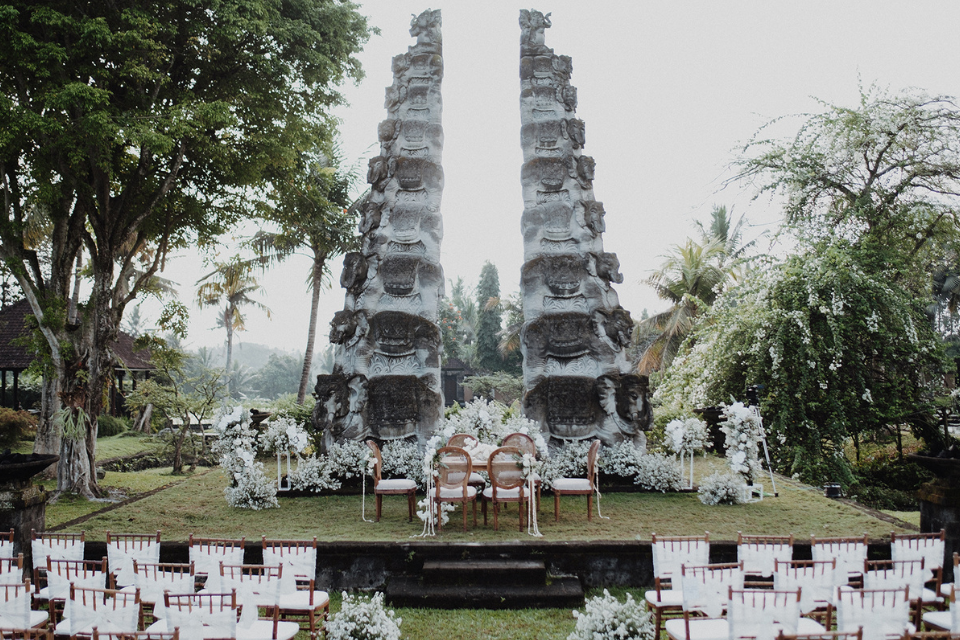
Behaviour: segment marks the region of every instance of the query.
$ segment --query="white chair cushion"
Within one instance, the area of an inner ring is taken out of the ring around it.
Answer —
[[[729,640],[729,625],[725,619],[706,619],[700,618],[689,620],[690,638],[698,640]],[[687,637],[683,618],[674,618],[666,621],[664,627],[670,638],[682,639]]]
[[[273,637],[273,623],[269,620],[259,620],[248,626],[238,625],[236,631],[236,640],[271,640]],[[278,623],[277,636],[277,640],[291,640],[299,632],[299,624],[295,622],[282,621]]]
[[[305,610],[315,609],[326,605],[329,601],[329,596],[327,592],[323,591],[313,591],[313,606],[310,605],[310,591],[298,591],[294,593],[281,595],[279,602],[280,609],[293,610]]]
[[[486,482],[480,474],[476,472],[472,472],[470,476],[469,483],[472,484],[486,484]]]
[[[925,626],[929,628],[934,628],[937,630],[950,630],[951,624],[952,624],[950,611],[933,611],[923,613],[922,620]]]
[[[498,500],[502,499],[505,500],[519,500],[520,490],[519,486],[511,489],[498,488],[497,495]],[[487,487],[483,492],[483,496],[491,500],[493,496],[493,487]],[[529,496],[529,492],[525,492],[525,496]]]
[[[456,498],[463,498],[463,493],[462,489],[451,489],[440,487],[440,495],[441,499]],[[475,497],[477,492],[475,487],[467,486],[467,498],[469,499]]]
[[[560,491],[590,491],[591,489],[590,483],[588,479],[574,478],[560,478],[553,480],[552,484],[553,488]]]
[[[945,597],[949,597],[953,588],[954,588],[954,583],[943,583],[940,587],[940,594]]]
[[[382,479],[378,484],[376,488],[379,491],[402,491],[416,489],[416,482],[409,479]]]
[[[654,588],[646,591],[645,595],[645,599],[650,606],[657,607],[677,607],[682,606],[682,590],[661,590],[659,593],[659,601],[657,592]]]
[[[936,594],[933,590],[923,587],[921,594],[921,602],[926,605],[927,604],[938,604],[942,603],[944,599]],[[911,586],[911,596],[914,594],[913,590]]]

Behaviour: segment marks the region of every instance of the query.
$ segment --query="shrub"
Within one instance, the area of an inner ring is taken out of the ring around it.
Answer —
[[[383,605],[383,594],[378,592],[372,596],[354,595],[343,592],[342,606],[327,625],[327,639],[332,640],[399,640],[401,619],[396,617],[392,610],[386,610]]]
[[[129,418],[116,417],[104,414],[99,416],[98,421],[98,437],[106,437],[118,435],[127,431],[131,428],[132,424]]]
[[[722,472],[718,471],[703,479],[700,483],[698,494],[700,501],[706,505],[733,504],[741,504],[743,500],[743,490],[745,483],[741,475],[728,472]]]
[[[585,612],[574,611],[573,615],[577,620],[576,629],[569,635],[567,640],[603,640],[608,639],[655,640],[654,627],[651,614],[647,610],[644,603],[634,601],[631,594],[626,594],[626,601],[622,603],[605,589],[604,595],[589,599],[585,605]]]
[[[25,411],[17,411],[10,408],[0,407],[0,447],[5,448],[10,448],[15,446],[19,440],[28,435],[36,429],[38,421],[36,417]]]

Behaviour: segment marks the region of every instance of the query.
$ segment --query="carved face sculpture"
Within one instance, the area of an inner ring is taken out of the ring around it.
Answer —
[[[577,92],[577,87],[567,84],[557,91],[557,100],[563,104],[566,111],[575,111],[578,103]]]
[[[353,338],[356,333],[358,326],[358,320],[354,311],[343,310],[335,313],[334,317],[330,323],[331,328],[329,336],[330,342],[334,344],[343,344]]]
[[[373,378],[368,382],[368,415],[371,426],[379,435],[397,436],[413,432],[420,418],[418,395],[420,381],[414,376],[390,376]]]
[[[352,293],[357,293],[363,286],[366,280],[368,264],[364,256],[357,252],[350,252],[344,256],[343,268],[340,279],[341,286]]]
[[[608,253],[604,252],[596,255],[596,272],[599,277],[610,282],[619,283],[623,283],[623,276],[619,272],[620,263],[616,253]]]
[[[583,259],[576,256],[563,255],[559,256],[547,256],[542,259],[542,267],[544,280],[552,295],[560,297],[568,297],[579,293],[583,271]]]
[[[366,234],[380,226],[383,203],[368,202],[363,205],[362,212],[362,217],[360,223],[359,230],[361,234]]]
[[[609,313],[604,324],[606,333],[610,340],[621,347],[626,347],[630,345],[632,341],[632,333],[634,324],[630,315],[629,311],[622,308],[618,308]]]
[[[392,71],[395,77],[401,76],[410,67],[410,56],[407,54],[400,54],[392,57]]]
[[[390,214],[390,220],[392,227],[394,237],[397,241],[406,243],[414,241],[418,238],[420,230],[420,222],[427,208],[412,202],[406,204],[397,204]]]
[[[378,128],[378,138],[381,144],[387,144],[395,140],[399,132],[399,127],[400,121],[395,119],[388,119],[379,123]]]
[[[581,156],[578,161],[578,167],[577,169],[579,178],[584,181],[593,181],[595,174],[595,168],[596,164],[594,159],[589,156]]]
[[[602,202],[594,201],[581,201],[584,213],[584,223],[594,237],[597,236],[605,231],[605,223],[604,219],[605,213],[604,207]]]
[[[589,316],[576,313],[562,313],[542,317],[537,322],[542,325],[542,329],[546,355],[559,359],[572,359],[589,353],[589,337],[592,332],[592,322]]]
[[[371,332],[376,343],[377,351],[386,355],[394,357],[406,356],[414,353],[414,339],[417,317],[403,313],[392,311],[385,311],[377,314],[373,317]]]
[[[617,413],[623,420],[641,427],[646,426],[640,423],[645,422],[646,385],[642,384],[641,377],[634,375],[621,376],[620,384],[617,390]]]
[[[551,433],[559,437],[586,437],[597,427],[599,407],[596,397],[595,382],[589,378],[552,378],[544,381],[547,385],[546,394],[546,420]]]
[[[440,31],[441,21],[440,10],[426,10],[411,20],[410,35],[417,38],[417,44],[422,45],[441,44],[441,35]]]
[[[393,175],[395,170],[396,162],[394,158],[386,158],[382,156],[378,156],[368,160],[368,167],[367,182],[372,185],[374,189],[381,191],[385,188],[386,184]]]
[[[379,271],[385,293],[395,296],[407,296],[414,292],[420,261],[417,256],[397,255],[388,255],[383,259]]]

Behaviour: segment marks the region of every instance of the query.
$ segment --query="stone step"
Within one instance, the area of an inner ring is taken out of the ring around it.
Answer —
[[[424,562],[422,573],[424,585],[470,585],[477,586],[510,584],[518,586],[522,585],[541,586],[545,584],[547,575],[544,561],[498,559],[494,560],[433,560]]]
[[[416,577],[394,577],[386,587],[386,598],[392,607],[407,607],[449,609],[467,608],[471,609],[576,608],[584,606],[584,593],[579,579],[575,577],[553,578],[548,583],[536,586],[506,585],[464,585],[458,586],[424,584]]]

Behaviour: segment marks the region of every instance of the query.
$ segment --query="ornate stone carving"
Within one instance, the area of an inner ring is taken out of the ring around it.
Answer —
[[[588,229],[595,238],[605,231],[605,220],[604,222],[605,211],[602,202],[591,200],[587,201],[579,201],[583,212],[584,226]]]
[[[521,46],[521,56],[536,55],[545,51],[551,51],[545,45],[545,29],[551,27],[550,13],[544,14],[535,10],[520,10]]]
[[[427,10],[416,16],[412,17],[410,29],[410,35],[417,38],[417,44],[421,50],[435,50],[439,52],[442,43],[441,30],[441,10]]]
[[[359,226],[359,230],[361,234],[367,234],[376,229],[380,226],[382,212],[383,202],[375,202],[368,200],[362,206],[361,220]]]
[[[395,175],[397,159],[392,157],[386,158],[382,156],[378,156],[368,160],[368,165],[367,182],[372,185],[373,190],[382,191],[386,188],[388,182]]]
[[[602,252],[597,254],[591,254],[594,261],[596,275],[605,281],[619,284],[623,282],[623,276],[619,272],[620,265],[618,257],[615,253],[610,253]]]
[[[585,147],[585,123],[581,120],[574,118],[566,120],[563,120],[566,135],[570,140],[575,150]]]
[[[340,279],[340,286],[354,294],[359,293],[366,281],[367,277],[368,263],[365,257],[360,252],[351,252],[344,255],[343,267]]]

